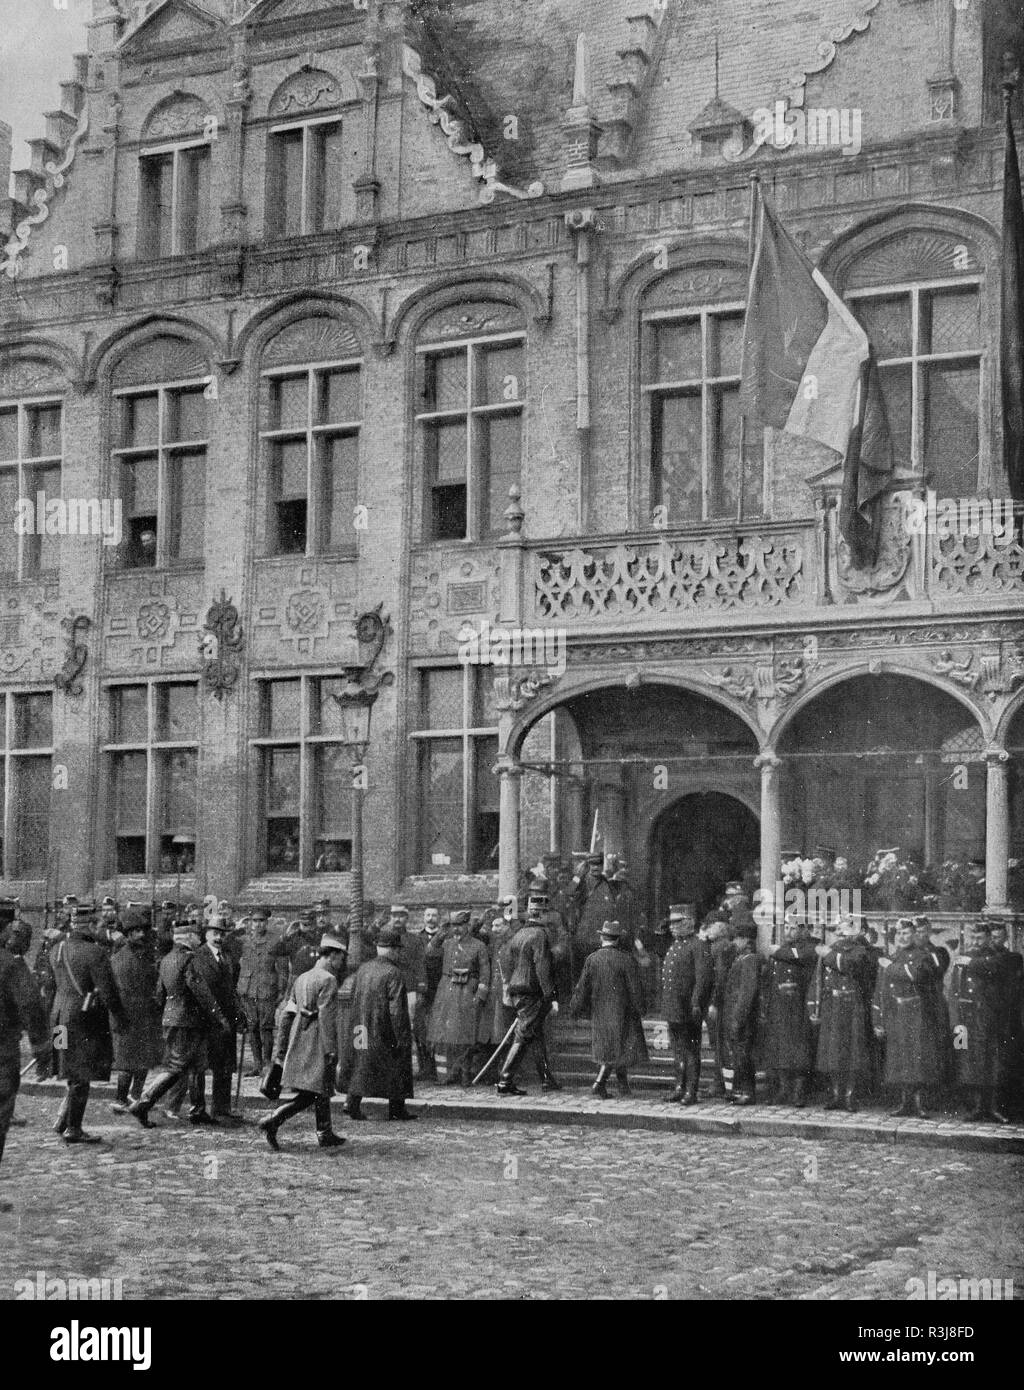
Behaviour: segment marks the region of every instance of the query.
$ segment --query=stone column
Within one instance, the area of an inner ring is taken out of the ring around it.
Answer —
[[[1008,752],[1003,747],[993,746],[984,752],[987,771],[986,792],[986,912],[1005,912],[1007,908],[1007,882],[1009,849]]]
[[[782,838],[780,792],[781,761],[771,748],[763,750],[753,763],[761,775],[760,858],[760,883],[765,911],[759,914],[758,927],[758,947],[763,951],[774,942],[777,927],[770,904],[774,902],[775,886],[779,874]]]
[[[602,839],[603,853],[623,857],[625,850],[625,817],[626,793],[622,783],[621,769],[603,774],[598,786],[599,829]]]
[[[520,843],[520,789],[522,769],[510,756],[500,757],[496,768],[499,779],[499,897],[518,895]]]

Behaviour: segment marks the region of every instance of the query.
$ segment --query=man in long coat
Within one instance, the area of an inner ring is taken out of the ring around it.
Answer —
[[[429,948],[439,935],[439,913],[437,907],[428,907],[423,910],[422,925],[419,930],[407,933],[406,939],[420,961],[422,989],[416,992],[413,1020],[414,1045],[419,1065],[420,1080],[438,1080],[433,1047],[429,1039],[429,1023],[438,989],[440,985],[443,956],[429,955]]]
[[[996,1106],[996,1093],[1000,1078],[1004,988],[1001,961],[991,946],[989,924],[982,919],[971,923],[967,947],[954,959],[949,984],[950,1020],[953,1032],[956,1080],[974,1103],[968,1118],[972,1120],[990,1120],[997,1123],[1007,1123],[1007,1119]]]
[[[60,1079],[67,1082],[67,1094],[53,1128],[70,1144],[99,1142],[98,1137],[86,1134],[81,1127],[93,1081],[109,1081],[112,1068],[111,1018],[116,1029],[122,1028],[126,1016],[112,975],[108,951],[95,940],[95,925],[88,914],[79,912],[68,938],[58,943],[50,953],[56,988],[50,1019]]]
[[[243,1011],[235,989],[236,970],[225,946],[228,924],[219,914],[213,914],[206,923],[204,944],[195,951],[194,966],[201,975],[230,1027],[225,1030],[212,1021],[208,1028],[206,1042],[206,1060],[212,1074],[211,1117],[219,1123],[236,1124],[242,1118],[232,1114],[231,1105],[232,1078],[236,1064],[236,1028]],[[196,1073],[195,1096],[201,1109],[205,1111],[205,1070]]]
[[[725,1037],[722,1025],[722,1014],[726,982],[735,953],[730,925],[720,918],[713,918],[705,923],[705,938],[711,964],[712,986],[705,1014],[713,1057],[713,1072],[711,1088],[709,1094],[711,1098],[723,1098],[726,1094],[723,1072],[725,1058]]]
[[[944,1071],[940,1086],[945,1087],[951,1085],[953,1073],[953,1050],[948,1007],[945,994],[945,980],[950,964],[950,953],[941,943],[933,941],[934,930],[928,918],[924,915],[913,918],[915,944],[928,953],[936,968],[935,976],[930,982],[926,996],[927,1006],[932,1018],[934,1027],[941,1039],[940,1054]]]
[[[557,1012],[556,988],[550,941],[535,904],[528,918],[502,947],[498,956],[504,991],[516,1012],[516,1024],[512,1043],[495,1087],[498,1095],[520,1096],[527,1094],[516,1085],[516,1074],[524,1056],[532,1044],[538,1052],[538,1070],[546,1089],[560,1089],[550,1067],[544,1030],[548,1015]]]
[[[277,965],[276,944],[268,934],[268,911],[257,907],[249,916],[249,928],[242,951],[237,988],[248,1021],[248,1031],[253,1057],[253,1068],[249,1075],[259,1075],[270,1060],[274,1043],[275,1015],[282,991]]]
[[[345,969],[346,944],[329,930],[321,937],[316,964],[294,980],[280,1016],[274,1057],[282,1066],[282,1087],[294,1089],[295,1095],[258,1123],[271,1149],[278,1150],[277,1133],[281,1126],[291,1117],[313,1107],[318,1145],[327,1148],[340,1146],[346,1141],[333,1130],[330,1104],[339,1054],[339,1031],[338,982]]]
[[[857,1110],[857,1094],[869,1081],[871,1073],[871,1039],[870,1009],[876,965],[854,919],[847,917],[839,920],[837,937],[832,945],[823,943],[816,948],[819,959],[807,1004],[813,1021],[820,1021],[816,1066],[829,1080],[831,1090],[825,1109],[844,1109],[851,1112]]]
[[[492,923],[491,937],[489,948],[491,975],[490,993],[481,1026],[481,1040],[489,1044],[492,1050],[502,1043],[515,1020],[515,1009],[501,970],[501,952],[519,929],[520,921],[512,915],[514,908],[513,900],[509,899]]]
[[[611,881],[614,870],[612,863],[608,861],[604,871],[592,862],[594,856],[590,856],[587,878],[580,884],[580,895],[586,894],[578,911],[577,922],[573,944],[573,977],[578,979],[587,956],[601,946],[601,929],[605,921],[615,920],[615,893]]]
[[[581,975],[570,1001],[570,1012],[575,1017],[590,1016],[592,1031],[592,1059],[600,1065],[592,1091],[599,1098],[608,1099],[607,1080],[614,1070],[620,1096],[632,1095],[628,1080],[628,1067],[649,1060],[642,1024],[642,997],[640,968],[635,956],[618,948],[622,930],[618,921],[607,921],[601,926],[601,948],[586,957]]]
[[[806,918],[798,915],[787,917],[784,926],[784,941],[773,951],[766,964],[762,996],[761,1066],[774,1074],[776,1089],[772,1099],[775,1104],[791,1104],[801,1109],[805,1104],[810,1072],[813,1064],[813,1034],[807,1011],[807,994],[814,974],[817,958]]]
[[[27,1031],[37,1064],[45,1057],[50,1045],[44,1011],[32,976],[23,958],[9,953],[3,946],[13,924],[9,922],[0,927],[0,1161],[2,1159],[7,1132],[13,1118],[16,1098],[20,1083],[20,1040],[22,1031]],[[0,1210],[5,1210],[4,1204],[0,1203]]]
[[[155,997],[158,973],[147,908],[126,909],[121,925],[127,939],[111,958],[111,969],[125,1013],[125,1027],[113,1037],[113,1067],[117,1074],[116,1097],[111,1109],[118,1114],[126,1114],[130,1101],[141,1097],[148,1071],[160,1064],[163,1048],[160,1010]]]
[[[346,1043],[345,1086],[347,1093],[346,1113],[354,1120],[366,1119],[360,1107],[364,1096],[387,1098],[390,1120],[415,1120],[404,1104],[413,1094],[412,1053],[412,1035],[403,976],[398,963],[404,934],[390,927],[385,927],[378,933],[375,958],[362,964],[355,975]]]
[[[927,1118],[923,1094],[924,1088],[941,1086],[946,1078],[944,1048],[946,1040],[934,1008],[935,990],[941,983],[941,976],[930,951],[916,942],[913,922],[903,918],[896,925],[894,954],[891,959],[881,957],[873,1002],[873,1016],[876,1035],[886,1041],[884,1082],[900,1088],[900,1105],[893,1115]]]
[[[471,914],[465,910],[454,913],[451,919],[453,934],[444,943],[441,982],[434,1001],[429,1034],[435,1044],[444,1048],[447,1067],[446,1085],[468,1086],[472,1083],[471,1064],[475,1048],[480,1040],[482,1014],[490,992],[491,968],[487,946],[471,932]]]
[[[997,1096],[998,1108],[1007,1114],[1019,1114],[1024,1096],[1024,1000],[1024,957],[1009,948],[1007,926],[1003,919],[991,919],[990,943],[1000,964],[1003,989],[1003,1017],[1000,1059],[1000,1078]]]
[[[159,961],[156,999],[161,1008],[164,1034],[164,1053],[160,1067],[144,1088],[141,1098],[129,1106],[129,1111],[145,1129],[153,1127],[148,1115],[158,1100],[189,1077],[204,1070],[206,1063],[206,1040],[212,1023],[230,1034],[233,1025],[221,1009],[193,958],[200,943],[195,927],[179,922],[174,931],[172,949]],[[190,1121],[198,1125],[212,1123],[200,1099],[193,1095]]]
[[[754,1061],[760,1005],[761,961],[756,950],[756,925],[739,922],[733,925],[734,956],[726,980],[722,1006],[721,1025],[733,1071],[732,1103],[736,1105],[752,1105],[755,1101],[755,1066]]]
[[[689,1106],[696,1103],[700,1073],[700,1061],[703,1014],[713,983],[709,968],[710,957],[697,937],[694,904],[678,904],[670,906],[668,923],[673,942],[662,963],[661,996],[661,1013],[667,1024],[673,1049],[676,1072],[676,1087],[667,1100]]]

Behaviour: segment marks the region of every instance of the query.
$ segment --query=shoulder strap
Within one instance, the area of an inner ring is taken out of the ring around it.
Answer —
[[[69,962],[66,958],[64,953],[65,941],[62,940],[58,948],[58,962],[62,964],[67,972],[74,988],[81,998],[85,999],[86,993],[81,987]]]

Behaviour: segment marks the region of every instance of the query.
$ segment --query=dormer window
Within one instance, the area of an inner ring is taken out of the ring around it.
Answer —
[[[311,234],[341,225],[342,122],[334,116],[271,126],[268,143],[267,236],[286,237]]]
[[[140,156],[140,184],[138,249],[140,258],[149,259],[194,253],[209,243],[210,168],[210,146],[208,141],[198,140],[149,149]]]

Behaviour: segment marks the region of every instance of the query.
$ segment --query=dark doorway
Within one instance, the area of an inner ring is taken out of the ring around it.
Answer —
[[[659,816],[652,830],[651,850],[653,922],[662,921],[673,902],[695,902],[699,919],[720,902],[727,881],[740,878],[760,857],[760,834],[758,818],[739,800],[724,793],[706,792],[687,795],[671,805]]]

